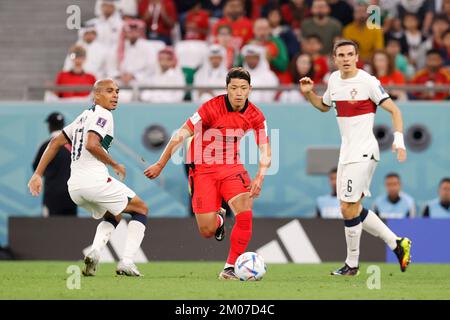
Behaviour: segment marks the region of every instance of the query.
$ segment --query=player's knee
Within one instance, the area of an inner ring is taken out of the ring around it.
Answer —
[[[232,201],[230,205],[235,212],[238,213],[250,210],[252,209],[252,204],[253,204],[252,200],[248,194],[244,194],[240,196]]]
[[[341,212],[344,218],[347,219],[351,219],[355,217],[357,212],[354,210],[357,208],[358,204],[356,203],[348,203],[344,202],[340,204]]]
[[[344,216],[346,216],[347,212],[348,214],[349,207],[349,203],[341,203],[340,206],[341,211]]]
[[[210,238],[215,235],[215,230],[209,226],[201,226],[200,228],[199,226],[199,231],[202,237],[206,238]]]

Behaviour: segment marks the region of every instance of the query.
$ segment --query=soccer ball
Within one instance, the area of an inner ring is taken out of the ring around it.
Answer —
[[[266,272],[267,268],[265,263],[262,257],[256,253],[252,252],[246,252],[239,256],[235,264],[235,273],[238,278],[242,281],[258,281],[262,279]]]

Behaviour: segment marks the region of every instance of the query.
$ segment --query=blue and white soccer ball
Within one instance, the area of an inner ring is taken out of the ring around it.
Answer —
[[[261,280],[267,271],[267,267],[262,257],[256,253],[252,252],[246,252],[241,255],[237,258],[235,265],[235,273],[241,281],[257,281]]]

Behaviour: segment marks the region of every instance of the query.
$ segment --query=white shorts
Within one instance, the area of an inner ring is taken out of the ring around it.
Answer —
[[[87,188],[73,190],[69,190],[70,197],[77,205],[82,207],[92,214],[93,218],[97,219],[101,219],[107,211],[116,216],[123,212],[128,204],[129,200],[136,196],[135,192],[133,191],[121,182],[111,177],[111,180],[103,185]]]
[[[343,164],[338,165],[336,186],[338,199],[345,202],[354,203],[361,199],[362,195],[370,198],[371,194],[369,189],[374,172],[378,162],[374,160],[369,161]]]

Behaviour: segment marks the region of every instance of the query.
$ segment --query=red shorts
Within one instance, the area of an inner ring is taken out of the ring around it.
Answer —
[[[192,205],[194,213],[199,214],[204,213],[217,212],[220,208],[222,203],[222,199],[227,202],[234,197],[242,193],[250,192],[250,183],[251,181],[247,171],[243,167],[239,170],[219,170],[215,172],[202,172],[201,170],[191,169],[189,171],[189,180],[192,197]]]

